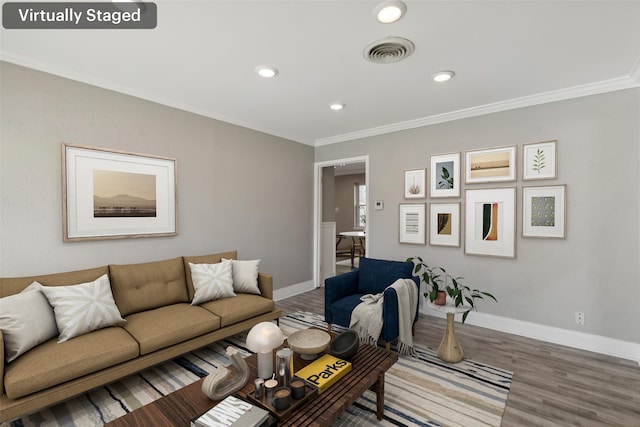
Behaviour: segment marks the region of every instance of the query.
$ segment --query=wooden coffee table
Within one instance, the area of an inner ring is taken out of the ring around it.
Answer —
[[[351,361],[352,370],[327,390],[292,413],[291,417],[277,426],[311,426],[316,427],[329,426],[366,391],[370,389],[376,393],[377,403],[377,416],[380,421],[383,417],[384,403],[384,374],[398,359],[398,354],[384,349],[361,343],[358,352]],[[213,407],[218,401],[211,400],[202,393],[201,389],[203,378],[195,382],[106,424],[107,427],[190,427],[190,421]],[[257,358],[255,354],[245,359],[251,371],[252,378],[257,378]],[[235,395],[246,399],[247,394],[253,392],[254,386],[251,378],[246,385]],[[310,363],[301,359],[299,354],[294,354],[294,367],[295,372]],[[337,335],[332,332],[332,337]]]

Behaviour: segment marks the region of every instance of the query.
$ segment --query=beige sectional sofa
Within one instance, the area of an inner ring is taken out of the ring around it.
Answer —
[[[258,273],[259,294],[239,293],[232,297],[213,300],[197,305],[190,305],[195,292],[189,264],[217,264],[223,259],[237,260],[237,251],[223,253],[201,256],[189,256],[148,263],[124,265],[110,265],[85,270],[39,276],[16,278],[0,278],[0,297],[18,294],[35,281],[47,287],[79,284],[94,281],[105,274],[108,275],[114,302],[125,322],[95,330],[60,343],[57,337],[46,341],[20,355],[9,363],[5,361],[5,342],[0,340],[0,357],[3,362],[0,371],[0,421],[6,421],[38,410],[150,367],[229,336],[249,329],[258,322],[278,319],[282,312],[275,307],[273,299],[273,280],[271,275]]]

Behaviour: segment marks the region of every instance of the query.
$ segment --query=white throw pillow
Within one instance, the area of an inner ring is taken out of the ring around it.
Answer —
[[[59,334],[58,343],[66,341],[74,337],[99,329],[115,325],[124,321],[115,303],[112,293],[108,276],[106,274],[91,282],[66,286],[42,286],[42,290],[53,308]]]
[[[258,272],[260,260],[231,260],[233,272],[233,287],[235,292],[240,293],[248,293],[260,295],[261,293],[258,284]]]
[[[197,305],[208,301],[225,298],[234,297],[235,295],[233,288],[232,266],[230,261],[224,261],[214,264],[197,264],[189,263],[195,293],[191,305]]]
[[[0,298],[0,326],[3,336],[6,362],[11,362],[32,348],[57,336],[58,334],[53,310],[40,289],[41,284],[34,282],[18,294]]]

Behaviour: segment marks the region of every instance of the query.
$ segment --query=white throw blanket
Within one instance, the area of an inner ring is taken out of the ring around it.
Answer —
[[[410,279],[399,279],[389,286],[395,290],[398,298],[399,324],[398,353],[416,356],[413,345],[412,328],[413,321],[417,304],[418,292],[417,287],[414,281]],[[356,306],[351,315],[350,328],[355,330],[363,341],[376,346],[383,326],[383,297],[384,293],[374,294],[369,294],[365,295],[360,298],[362,302]]]

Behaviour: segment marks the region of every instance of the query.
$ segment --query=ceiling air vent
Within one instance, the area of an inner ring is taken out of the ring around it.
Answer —
[[[388,37],[369,44],[364,51],[364,55],[366,59],[374,63],[385,64],[401,61],[413,53],[414,49],[414,44],[409,40],[399,37]]]

